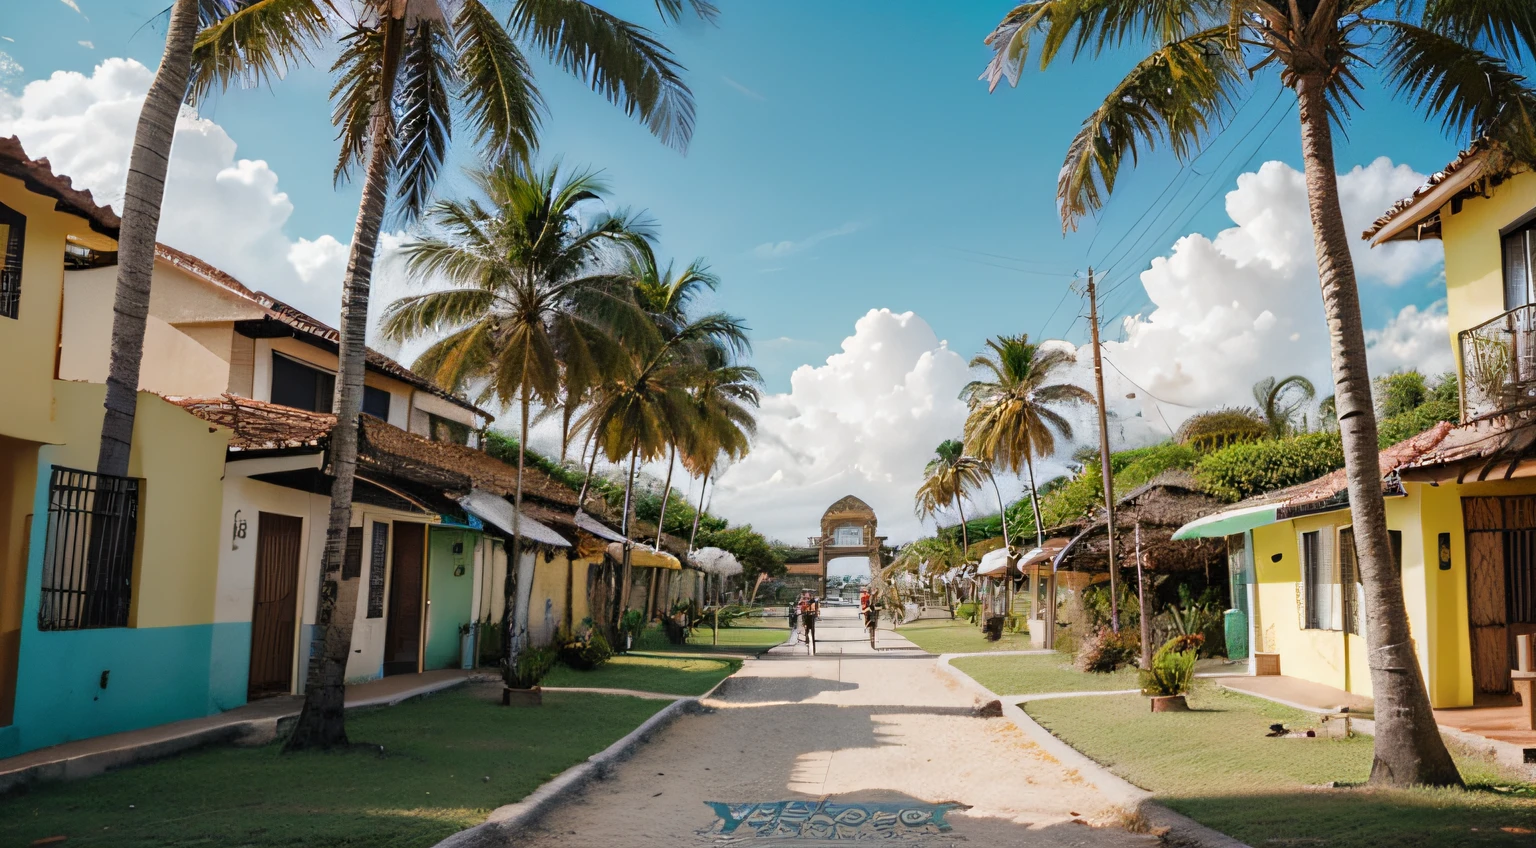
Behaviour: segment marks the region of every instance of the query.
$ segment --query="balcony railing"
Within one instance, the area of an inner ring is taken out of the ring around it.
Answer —
[[[1459,345],[1463,369],[1461,418],[1465,421],[1530,404],[1536,396],[1536,304],[1527,304],[1507,312],[1481,325],[1459,332]]]

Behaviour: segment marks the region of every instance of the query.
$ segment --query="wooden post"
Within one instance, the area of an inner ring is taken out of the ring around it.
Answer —
[[[1114,632],[1118,633],[1120,629],[1118,605],[1118,580],[1116,560],[1113,477],[1110,460],[1106,408],[1096,303],[1096,290],[1093,269],[1089,267],[1087,279],[1087,292],[1090,308],[1090,323],[1097,402],[1097,413],[1100,441],[1100,453],[1108,536],[1107,560],[1110,579],[1111,624]]]

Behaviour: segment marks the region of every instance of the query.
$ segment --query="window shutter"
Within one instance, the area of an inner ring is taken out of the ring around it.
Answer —
[[[1311,571],[1314,565],[1308,551],[1306,533],[1298,533],[1298,550],[1300,554],[1300,579],[1298,597],[1299,629],[1309,629],[1311,622]]]
[[[1527,230],[1521,230],[1504,236],[1502,241],[1505,309],[1510,310],[1529,302],[1529,253],[1527,249]]]

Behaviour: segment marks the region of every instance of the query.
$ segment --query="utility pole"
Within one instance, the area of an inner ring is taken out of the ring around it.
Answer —
[[[1120,632],[1120,622],[1118,610],[1118,582],[1116,553],[1113,479],[1110,456],[1099,328],[1097,317],[1096,288],[1093,270],[1090,266],[1087,277],[1087,293],[1090,309],[1090,322],[1100,441],[1100,454],[1108,532],[1108,563],[1111,597],[1111,625],[1114,632]]]

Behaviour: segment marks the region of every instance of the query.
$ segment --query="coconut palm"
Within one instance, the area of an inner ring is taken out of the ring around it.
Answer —
[[[1293,375],[1282,378],[1267,377],[1254,384],[1252,390],[1271,437],[1280,438],[1295,432],[1297,427],[1296,420],[1316,395],[1314,385],[1302,375]]]
[[[1409,628],[1386,528],[1378,462],[1377,432],[1355,274],[1339,198],[1332,137],[1334,119],[1343,119],[1363,86],[1356,74],[1366,66],[1378,68],[1385,86],[1441,123],[1448,134],[1479,139],[1508,165],[1536,163],[1536,91],[1508,65],[1536,52],[1536,18],[1526,0],[1036,0],[1015,7],[986,40],[996,54],[982,76],[994,87],[1005,77],[1015,83],[1033,48],[1044,68],[1063,52],[1092,59],[1127,46],[1150,49],[1085,121],[1069,147],[1058,181],[1058,204],[1065,228],[1102,206],[1125,163],[1162,142],[1186,162],[1230,113],[1259,69],[1272,68],[1298,99],[1305,178],[1331,350],[1339,422],[1365,600],[1372,686],[1379,710],[1371,782],[1390,785],[1458,785],[1461,780],[1436,727]]]
[[[595,449],[601,451],[611,463],[628,459],[620,533],[629,538],[636,464],[661,458],[679,435],[688,432],[695,415],[689,388],[703,352],[738,339],[745,344],[745,331],[739,319],[720,313],[714,313],[673,326],[665,339],[656,333],[657,343],[630,342],[625,345],[627,354],[617,376],[597,388],[594,401],[584,414],[581,424],[596,433]],[[630,580],[629,546],[626,542],[621,588],[615,615],[624,608]]]
[[[252,85],[277,79],[324,47],[333,32],[340,32],[332,115],[342,145],[334,176],[341,182],[359,165],[363,173],[361,198],[344,279],[331,457],[333,477],[325,553],[325,588],[316,618],[326,637],[321,661],[312,667],[303,711],[286,749],[346,745],[342,694],[358,580],[339,580],[352,499],[371,277],[381,224],[393,191],[401,216],[408,220],[427,206],[433,185],[449,149],[455,117],[468,122],[487,161],[529,160],[544,106],[519,43],[577,77],[629,114],[642,120],[661,141],[685,149],[694,124],[693,101],[678,64],[650,32],[581,0],[509,0],[505,25],[482,0],[235,0],[232,10],[198,33],[190,88],[195,97],[236,82]],[[690,13],[712,20],[717,10],[705,0],[655,0],[658,13],[670,24]]]
[[[963,552],[968,556],[969,544],[963,500],[972,491],[980,487],[983,481],[983,471],[979,465],[965,456],[963,442],[947,439],[936,447],[934,457],[924,466],[924,478],[915,495],[915,511],[919,518],[935,517],[940,510],[952,507],[958,509]]]
[[[705,489],[720,457],[736,460],[744,457],[750,449],[750,441],[756,430],[755,410],[760,404],[762,377],[755,367],[738,364],[724,349],[714,347],[703,351],[703,360],[695,373],[689,390],[694,409],[695,425],[682,453],[684,469],[701,480],[699,504],[696,509],[689,541],[689,550],[693,548],[704,507]]]
[[[1053,381],[1076,360],[1066,349],[1031,343],[1027,335],[997,337],[986,342],[989,352],[975,356],[969,366],[986,372],[987,377],[967,383],[960,395],[970,409],[964,429],[967,452],[988,464],[1014,472],[1027,471],[1038,545],[1043,543],[1043,526],[1032,460],[1056,453],[1056,438],[1072,439],[1072,424],[1056,410],[1061,407],[1094,402],[1092,394],[1075,384]]]
[[[644,344],[653,330],[629,297],[626,258],[648,251],[646,225],[633,215],[577,209],[603,197],[607,187],[590,172],[563,173],[558,164],[539,171],[503,165],[470,174],[483,199],[445,200],[434,204],[425,220],[432,230],[402,247],[408,274],[420,286],[446,281],[446,287],[402,298],[388,307],[381,330],[386,337],[401,341],[424,337],[439,339],[417,358],[412,367],[448,387],[480,386],[480,401],[516,405],[520,413],[511,568],[507,578],[504,624],[509,626],[505,650],[509,659],[524,644],[532,573],[521,554],[522,484],[531,408],[535,402],[552,406],[564,391],[581,393],[607,379],[622,360],[621,344]]]

